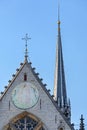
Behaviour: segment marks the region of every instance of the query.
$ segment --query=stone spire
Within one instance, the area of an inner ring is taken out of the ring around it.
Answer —
[[[64,64],[63,60],[62,45],[61,38],[60,23],[60,19],[58,14],[58,35],[56,49],[56,60],[55,69],[54,84],[54,100],[57,102],[58,106],[60,109],[64,114],[64,115],[70,119],[71,114],[69,113],[71,113],[70,106],[70,100],[68,104],[67,97],[66,86],[65,79]]]
[[[80,129],[78,130],[85,130],[84,126],[84,122],[83,115],[81,115],[80,124]]]

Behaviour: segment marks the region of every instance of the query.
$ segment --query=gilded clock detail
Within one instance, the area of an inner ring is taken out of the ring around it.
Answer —
[[[39,97],[39,93],[37,88],[32,84],[28,82],[24,82],[20,84],[15,87],[12,92],[12,101],[15,106],[21,109],[27,109],[33,107],[38,101]]]

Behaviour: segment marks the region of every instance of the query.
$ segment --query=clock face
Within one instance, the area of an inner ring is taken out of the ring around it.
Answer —
[[[39,97],[39,93],[36,87],[32,84],[28,82],[24,82],[20,84],[15,87],[12,92],[12,101],[15,106],[21,109],[27,109],[33,107],[38,101]]]

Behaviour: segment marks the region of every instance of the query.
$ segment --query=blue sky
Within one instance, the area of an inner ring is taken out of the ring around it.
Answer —
[[[36,72],[39,72],[41,77],[44,79],[43,82],[48,84],[47,88],[51,88],[51,94],[53,91],[54,77],[55,59],[57,35],[58,4],[58,0],[36,0],[38,1],[32,0],[11,0],[5,1],[7,0],[1,0],[0,3],[0,62],[0,74],[1,72],[0,81],[0,91],[3,91],[4,86],[8,84],[8,80],[12,78],[12,74],[16,72],[16,68],[20,67],[20,62],[24,62],[24,56],[25,44],[21,39],[27,32],[31,38],[28,45],[29,57],[33,67],[36,67]],[[69,96],[71,100],[72,112],[72,122],[74,122],[77,128],[79,128],[78,123],[79,125],[79,119],[81,114],[84,114],[85,122],[86,125],[87,123],[87,100],[86,102],[87,96],[87,75],[86,77],[87,71],[87,1],[85,0],[60,0],[61,5],[60,8],[61,29],[61,33],[63,50],[64,62],[66,79],[68,98]]]

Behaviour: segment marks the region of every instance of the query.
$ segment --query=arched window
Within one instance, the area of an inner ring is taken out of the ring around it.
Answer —
[[[20,119],[14,123],[14,127],[18,130],[32,130],[37,126],[38,122],[31,118],[27,116],[25,116],[25,117]]]
[[[40,130],[44,130],[43,126],[42,128],[42,123],[35,120],[30,117],[26,116],[25,117],[18,120],[13,124],[13,127],[17,130],[32,130],[36,129]]]
[[[26,112],[24,113],[23,113],[14,118],[5,128],[7,127],[8,128],[3,130],[35,130],[33,129],[38,130],[45,130],[43,127],[43,123],[34,116]]]

